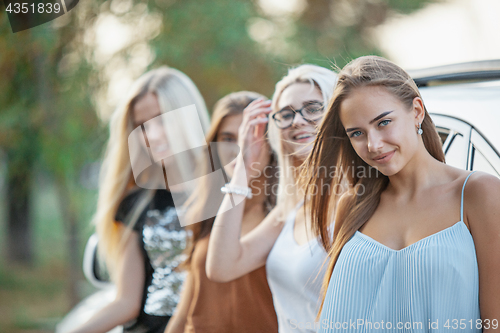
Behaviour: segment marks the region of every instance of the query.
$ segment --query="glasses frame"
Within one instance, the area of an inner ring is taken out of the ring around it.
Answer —
[[[272,117],[277,127],[281,129],[285,129],[291,127],[293,124],[296,115],[299,114],[307,122],[315,124],[318,120],[312,120],[306,119],[302,113],[303,110],[308,107],[312,105],[318,104],[323,112],[324,114],[324,103],[318,102],[314,102],[308,104],[297,110],[296,110],[292,108],[288,109],[283,109],[279,111],[272,115]],[[277,115],[286,111],[292,111],[294,114],[292,119],[289,125],[284,127],[281,127],[277,124],[280,122],[276,118]]]

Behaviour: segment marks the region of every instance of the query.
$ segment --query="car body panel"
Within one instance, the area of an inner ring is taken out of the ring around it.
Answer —
[[[468,123],[488,138],[497,151],[500,151],[500,81],[490,81],[492,82],[472,83],[447,85],[441,86],[419,88],[428,112],[438,114],[446,115],[458,118]]]
[[[446,138],[443,144],[443,148],[446,154],[447,163],[454,166],[469,170],[481,170],[499,176],[500,170],[500,80],[486,82],[466,83],[424,87],[419,89],[427,109],[431,116],[442,138]]]

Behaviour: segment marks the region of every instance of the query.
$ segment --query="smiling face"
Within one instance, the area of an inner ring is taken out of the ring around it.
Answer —
[[[296,113],[292,123],[288,128],[280,129],[283,145],[284,154],[291,154],[301,161],[305,159],[312,148],[311,142],[313,142],[316,136],[316,124],[305,120],[301,115]],[[319,103],[323,104],[323,97],[319,89],[307,82],[308,83],[295,83],[283,90],[278,103],[278,112],[289,109],[294,110],[298,110],[312,104]],[[322,120],[320,116],[317,121]]]
[[[143,124],[145,130],[149,145],[155,158],[160,159],[169,155],[171,149],[165,131],[160,115],[162,114],[156,95],[152,93],[148,93],[137,101],[133,107],[131,117],[132,115],[133,127],[135,128]]]
[[[360,158],[364,160],[367,164],[376,168],[383,174],[389,176],[394,175],[404,168],[416,153],[422,140],[416,132],[418,123],[422,121],[420,114],[421,99],[415,97],[411,110],[385,88],[378,86],[367,86],[354,89],[340,106],[340,119],[345,129],[353,148]]]
[[[231,178],[233,174],[236,161],[236,157],[239,151],[237,144],[238,138],[238,130],[242,122],[243,114],[233,114],[225,117],[220,124],[217,133],[217,142],[222,144],[217,144],[217,152],[221,163],[224,167],[226,174]],[[230,143],[231,145],[225,143]]]

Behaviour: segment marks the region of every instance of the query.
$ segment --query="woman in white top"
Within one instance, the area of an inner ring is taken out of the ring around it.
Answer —
[[[301,65],[291,70],[276,86],[276,90],[272,101],[258,100],[253,102],[245,109],[243,122],[240,128],[239,143],[242,153],[238,155],[234,173],[228,188],[231,193],[226,195],[216,218],[209,245],[207,261],[207,274],[210,279],[221,282],[231,281],[265,265],[279,323],[279,332],[315,332],[314,322],[318,309],[322,275],[317,279],[326,254],[311,231],[310,221],[306,217],[301,203],[304,197],[303,189],[296,185],[300,167],[310,151],[310,143],[314,141],[318,122],[322,119],[325,106],[328,102],[336,82],[336,74],[328,69],[313,65]],[[259,225],[244,237],[240,238],[241,221],[245,210],[244,201],[232,209],[231,202],[248,193],[245,189],[253,187],[247,180],[258,178],[254,173],[261,172],[252,166],[268,143],[264,138],[267,124],[269,132],[269,143],[278,156],[279,184],[273,190],[277,192],[277,205]]]

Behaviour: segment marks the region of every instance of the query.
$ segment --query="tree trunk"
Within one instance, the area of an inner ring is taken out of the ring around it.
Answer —
[[[69,285],[68,296],[71,308],[80,301],[80,296],[78,290],[78,282],[81,278],[81,274],[82,270],[81,265],[82,260],[81,255],[79,252],[80,246],[78,234],[78,216],[74,196],[71,192],[66,180],[58,179],[56,182],[60,203],[63,220],[63,224],[65,227],[65,233],[67,244],[67,256],[69,273],[68,276]]]
[[[16,164],[9,161],[7,175],[7,204],[8,208],[7,231],[7,260],[12,263],[18,263],[30,266],[33,262],[33,243],[32,226],[30,205],[31,203],[31,168],[24,165],[20,167]]]

